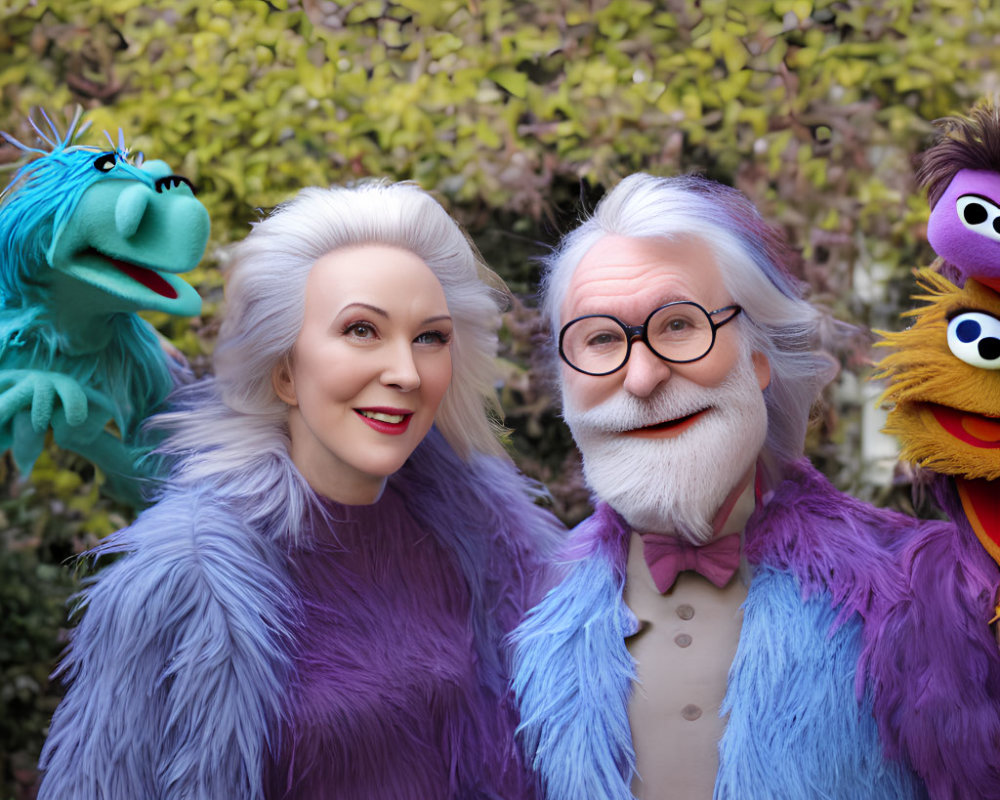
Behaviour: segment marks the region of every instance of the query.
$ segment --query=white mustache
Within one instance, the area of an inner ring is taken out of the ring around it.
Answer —
[[[688,382],[678,376],[674,377],[651,398],[639,398],[620,391],[596,407],[583,411],[573,409],[569,398],[565,398],[564,418],[571,418],[574,431],[592,433],[617,434],[683,418],[713,407],[717,393]]]
[[[650,397],[638,398],[620,387],[597,406],[587,410],[574,409],[571,397],[564,395],[564,415],[583,458],[585,480],[595,496],[611,505],[635,530],[683,536],[693,542],[706,542],[713,533],[711,522],[728,493],[753,466],[764,442],[767,426],[767,409],[749,356],[737,364],[720,384],[708,388],[675,374]],[[705,409],[710,410],[696,423],[667,438],[646,438],[623,435],[628,431],[689,415]]]

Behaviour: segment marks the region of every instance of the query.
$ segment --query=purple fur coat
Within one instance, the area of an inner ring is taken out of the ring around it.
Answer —
[[[1000,580],[1000,569],[980,544],[965,519],[951,479],[939,475],[933,487],[940,503],[953,522],[934,522],[921,527],[919,535],[908,540],[900,556],[905,578],[900,593],[884,602],[876,623],[867,628],[863,666],[874,684],[874,711],[889,753],[915,765],[934,800],[1000,800],[1000,647],[988,621],[993,617]]]
[[[397,800],[535,798],[534,781],[523,766],[513,738],[515,725],[501,643],[529,605],[540,597],[548,556],[560,537],[556,520],[532,503],[532,489],[508,462],[484,456],[463,463],[434,430],[374,504],[360,508],[320,502],[309,492],[285,455],[265,454],[252,469],[266,470],[269,490],[235,499],[221,485],[173,491],[99,549],[127,554],[105,569],[82,597],[83,614],[62,669],[71,686],[55,715],[41,764],[45,772],[40,798],[131,800],[139,798]],[[281,533],[293,516],[300,528],[294,538]]]
[[[871,506],[839,492],[804,459],[788,467],[780,484],[762,497],[745,530],[745,556],[753,570],[739,650],[730,671],[716,797],[736,800],[786,798],[892,798],[929,796],[935,800],[1000,799],[1000,652],[988,626],[1000,573],[972,535],[947,522],[926,522]],[[635,621],[621,604],[629,529],[605,505],[573,532],[567,576],[515,631],[514,685],[519,699],[526,750],[553,800],[576,800],[580,797],[628,798],[634,763],[626,708],[635,672],[625,643]]]
[[[832,493],[826,480],[810,467],[787,480],[754,519],[783,534],[766,543],[748,541],[747,558],[792,569],[800,578],[807,592],[826,584],[842,618],[854,611],[864,620],[857,689],[871,688],[874,714],[886,755],[911,767],[924,782],[932,800],[1000,800],[1000,648],[987,623],[993,614],[1000,571],[965,524],[946,522],[918,522],[896,513],[875,509],[845,495]],[[808,514],[831,521],[830,531],[806,531],[796,522]],[[879,550],[868,550],[865,528],[876,534]]]

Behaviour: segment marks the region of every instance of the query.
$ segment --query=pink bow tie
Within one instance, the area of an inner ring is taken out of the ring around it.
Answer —
[[[740,535],[734,533],[699,546],[677,537],[652,534],[641,534],[644,556],[658,591],[663,594],[673,585],[679,572],[689,570],[697,571],[719,588],[724,587],[731,579],[740,564]]]

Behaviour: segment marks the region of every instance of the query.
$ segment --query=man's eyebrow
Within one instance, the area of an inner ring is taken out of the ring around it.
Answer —
[[[685,302],[689,302],[694,299],[692,293],[688,292],[675,291],[659,297],[656,303],[656,305],[651,308],[656,308],[674,302],[684,301]]]

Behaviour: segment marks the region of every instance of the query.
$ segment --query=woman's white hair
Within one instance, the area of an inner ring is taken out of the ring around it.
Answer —
[[[250,234],[232,249],[227,271],[226,308],[214,354],[214,378],[176,394],[176,411],[158,416],[153,425],[170,431],[162,452],[182,456],[182,466],[175,478],[186,482],[225,474],[261,456],[287,450],[288,407],[276,394],[271,380],[274,368],[290,355],[302,325],[307,277],[317,259],[338,248],[372,244],[395,246],[410,251],[425,261],[442,285],[454,326],[451,346],[453,377],[436,417],[436,425],[453,449],[464,459],[475,453],[504,454],[497,435],[500,410],[496,394],[496,353],[500,311],[507,297],[503,283],[482,261],[468,237],[435,199],[415,184],[369,181],[346,187],[306,188],[254,226]]]
[[[802,297],[801,289],[783,267],[784,250],[780,241],[742,192],[696,176],[664,178],[638,173],[623,180],[599,202],[593,213],[565,238],[544,261],[542,305],[554,339],[565,322],[560,314],[573,273],[584,256],[597,241],[609,235],[639,238],[696,238],[712,250],[726,288],[744,313],[735,320],[745,334],[749,349],[764,354],[770,363],[771,380],[764,393],[768,411],[768,433],[764,450],[769,467],[777,468],[802,455],[810,412],[823,387],[836,375],[837,365],[824,349],[825,315]]]

